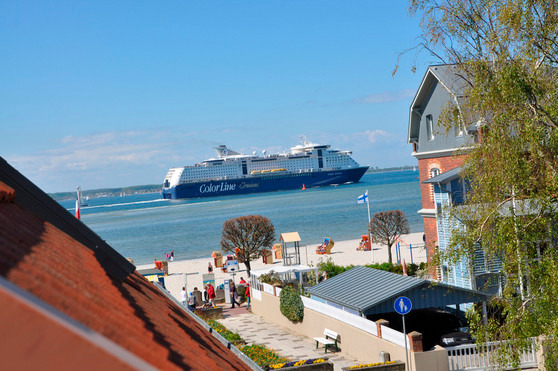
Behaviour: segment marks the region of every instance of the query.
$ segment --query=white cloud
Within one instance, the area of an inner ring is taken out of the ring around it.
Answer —
[[[385,131],[377,129],[377,130],[370,131],[370,130],[365,131],[364,135],[367,137],[370,143],[375,143],[379,141],[380,140],[391,140],[395,138],[395,135]]]
[[[29,155],[11,156],[8,160],[16,168],[40,186],[44,186],[46,191],[58,191],[72,189],[75,185],[65,185],[69,180],[80,184],[80,179],[86,179],[96,173],[103,173],[112,172],[112,181],[107,183],[133,184],[122,179],[118,181],[119,174],[131,168],[157,167],[171,157],[172,149],[176,148],[176,142],[178,135],[168,133],[162,136],[160,132],[156,133],[148,131],[129,131],[127,132],[111,132],[99,133],[83,136],[68,136],[61,139],[57,147]]]
[[[404,90],[396,91],[386,91],[372,94],[367,96],[354,98],[351,102],[362,104],[373,104],[391,102],[395,102],[403,100],[407,100],[413,97],[416,91],[409,89]]]

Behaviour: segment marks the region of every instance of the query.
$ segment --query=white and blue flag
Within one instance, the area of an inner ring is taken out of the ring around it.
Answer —
[[[360,204],[364,203],[368,201],[368,189],[364,194],[360,195],[357,199],[358,204]]]

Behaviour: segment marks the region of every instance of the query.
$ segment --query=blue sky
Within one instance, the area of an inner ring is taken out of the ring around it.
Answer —
[[[215,156],[214,145],[225,144],[239,152],[289,150],[304,135],[311,141],[353,151],[354,157],[360,164],[383,167],[417,164],[406,141],[409,106],[427,66],[427,61],[420,61],[416,75],[410,72],[414,54],[403,56],[399,73],[391,77],[399,53],[415,45],[419,32],[418,19],[408,16],[406,1],[190,1],[16,1],[0,3],[0,69],[1,73],[0,94],[0,156],[47,192],[70,191],[80,185],[84,189],[161,183],[169,167],[188,165]]]

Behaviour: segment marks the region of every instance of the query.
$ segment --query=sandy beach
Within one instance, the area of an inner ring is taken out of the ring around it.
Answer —
[[[301,264],[315,266],[320,262],[331,258],[335,264],[344,266],[349,265],[360,265],[388,262],[388,254],[386,245],[372,244],[372,251],[357,251],[360,240],[335,241],[330,255],[320,255],[315,252],[317,246],[321,244],[321,240],[306,245],[301,244],[300,252]],[[209,261],[213,264],[213,259],[209,256],[205,258],[168,262],[169,274],[165,279],[166,288],[175,298],[180,298],[181,288],[185,285],[188,292],[196,287],[203,291],[202,280],[202,274],[206,274]],[[423,232],[402,235],[401,252],[401,257],[407,264],[411,263],[411,250],[408,245],[412,245],[412,263],[426,262],[426,252],[422,241]],[[266,269],[271,267],[284,265],[282,260],[274,260],[272,264],[264,264],[262,258],[251,262],[251,270]],[[219,269],[214,268],[216,286],[222,284],[224,280],[233,278],[232,274],[223,272]],[[241,277],[247,278],[246,266],[242,263],[238,266],[241,271],[235,274],[235,280],[237,284]],[[137,265],[136,269],[154,268],[154,264]],[[395,247],[392,247],[393,261],[396,262]]]

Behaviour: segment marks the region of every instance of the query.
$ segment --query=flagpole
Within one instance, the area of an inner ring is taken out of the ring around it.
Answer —
[[[372,261],[373,263],[374,261],[374,257],[371,239],[371,236],[369,228],[370,222],[371,221],[370,210],[369,201],[368,190],[366,190],[366,195],[367,195],[366,199],[368,211],[368,226],[367,226],[369,241],[371,249]]]

